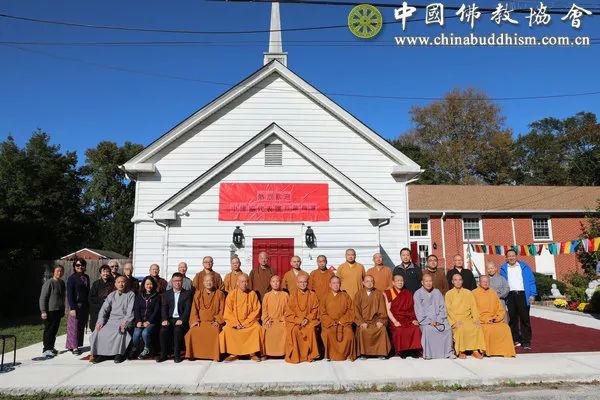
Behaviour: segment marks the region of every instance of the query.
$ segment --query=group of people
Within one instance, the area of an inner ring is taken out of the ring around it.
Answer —
[[[480,276],[478,285],[470,269],[465,269],[461,255],[454,256],[454,267],[447,272],[438,268],[436,255],[430,255],[424,270],[413,264],[410,249],[401,249],[401,264],[392,269],[384,264],[380,253],[373,254],[373,267],[367,270],[357,260],[354,249],[346,250],[345,261],[334,272],[329,269],[324,254],[317,257],[317,268],[309,274],[301,268],[301,257],[292,257],[290,270],[281,277],[270,268],[268,254],[263,252],[258,255],[259,265],[247,274],[241,271],[241,263],[238,257],[231,258],[231,271],[223,279],[213,268],[213,257],[204,257],[202,270],[191,279],[186,276],[187,264],[182,261],[169,282],[159,276],[159,266],[153,263],[142,283],[132,276],[132,266],[126,263],[121,276],[115,261],[101,267],[99,279],[91,285],[85,271],[85,260],[74,260],[74,272],[64,285],[62,267],[55,268],[53,277],[44,284],[40,298],[42,317],[46,322],[43,353],[52,357],[57,327],[64,312],[65,290],[69,307],[66,348],[80,355],[86,321],[89,317],[91,356],[90,361],[96,363],[113,356],[116,363],[135,358],[143,359],[159,348],[157,362],[164,362],[172,353],[174,361],[201,359],[230,362],[244,356],[257,362],[272,357],[282,358],[291,363],[310,362],[320,358],[337,361],[371,357],[385,358],[396,355],[403,357],[443,358],[497,356],[513,357],[517,346],[530,347],[529,305],[536,296],[535,282],[530,268],[511,251],[507,253],[507,262],[498,270],[493,262],[488,263],[485,275]],[[506,306],[510,320],[510,329],[506,322]]]

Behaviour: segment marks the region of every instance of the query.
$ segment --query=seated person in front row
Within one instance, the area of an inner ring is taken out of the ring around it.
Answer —
[[[285,361],[290,363],[311,362],[319,357],[316,329],[319,324],[319,301],[316,293],[308,289],[308,276],[300,275],[297,279],[297,289],[291,290],[290,295],[285,311],[285,327],[286,331],[285,354]]]
[[[135,296],[133,292],[125,290],[126,286],[126,278],[120,275],[115,282],[116,291],[111,292],[105,300],[100,310],[94,332],[92,334],[90,340],[91,355],[90,362],[95,363],[101,362],[107,356],[115,356],[114,363],[120,363],[124,361],[127,348],[131,340],[131,337],[128,331],[134,319],[133,308],[134,308]]]
[[[421,334],[414,310],[414,304],[413,295],[408,289],[404,287],[404,277],[397,273],[393,278],[393,287],[385,291],[386,305],[390,322],[391,341],[394,348],[394,353],[403,357],[410,356],[417,359],[422,348],[421,343]]]
[[[174,362],[178,363],[182,361],[180,352],[182,342],[185,334],[188,328],[188,322],[190,314],[192,298],[194,291],[183,289],[183,274],[177,272],[172,275],[172,289],[166,291],[162,297],[160,341],[161,352],[157,362],[164,362],[167,358],[170,347],[173,349]]]
[[[269,357],[283,357],[285,353],[285,317],[284,312],[289,299],[289,294],[282,290],[281,279],[278,275],[272,275],[270,282],[271,290],[264,294],[262,305],[262,312],[261,319],[262,323],[261,332],[261,347],[262,361]]]
[[[154,279],[148,276],[143,279],[140,290],[136,297],[134,305],[134,323],[135,325],[132,342],[132,347],[129,357],[131,359],[135,358],[142,359],[150,355],[152,335],[157,325],[159,325],[161,309],[161,298],[157,291],[157,285]],[[143,351],[139,352],[140,341],[143,337],[144,347]]]
[[[261,310],[257,295],[255,292],[248,289],[249,278],[247,274],[238,275],[237,287],[234,291],[230,292],[226,298],[224,314],[225,325],[219,336],[221,353],[227,353],[230,355],[223,361],[228,362],[236,360],[240,356],[249,355],[252,361],[261,361],[257,354],[260,350],[260,330],[259,319]]]
[[[215,288],[213,275],[206,274],[203,279],[203,288],[195,292],[189,320],[190,328],[185,337],[186,349],[185,357],[191,360],[196,359],[206,359],[220,362],[219,335],[224,321],[223,317],[225,301],[225,294],[220,290]]]
[[[339,277],[335,276],[330,279],[330,291],[320,304],[321,334],[324,346],[324,355],[326,360],[340,361],[349,360],[353,361],[355,359],[354,336],[352,325],[354,321],[354,306],[351,298],[346,292],[340,290],[341,282]]]
[[[383,293],[374,287],[375,283],[374,277],[370,275],[366,275],[363,280],[363,288],[354,297],[356,332],[355,336],[357,353],[362,360],[369,356],[379,356],[380,359],[387,357],[391,350],[391,344],[388,336],[387,329],[388,320],[385,299]]]
[[[505,321],[505,310],[495,290],[490,288],[490,277],[486,275],[481,275],[479,281],[479,287],[472,292],[476,302],[479,313],[479,319],[483,331],[486,349],[484,353],[488,356],[496,356],[513,357],[516,355],[511,332],[509,327]]]
[[[452,328],[455,351],[460,359],[466,358],[466,351],[472,351],[473,357],[480,359],[484,356],[480,353],[486,349],[484,338],[479,319],[479,314],[476,302],[471,290],[462,287],[463,281],[462,275],[458,272],[452,275],[452,280],[453,288],[446,293],[445,300],[448,318]]]

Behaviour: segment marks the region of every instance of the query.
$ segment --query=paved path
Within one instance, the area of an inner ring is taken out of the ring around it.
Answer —
[[[541,306],[533,305],[530,310],[530,315],[537,317],[559,322],[573,324],[584,327],[598,329],[600,330],[600,319],[597,319],[590,315],[582,313]]]
[[[262,390],[271,391],[307,391],[346,390],[391,387],[405,388],[417,385],[494,385],[508,382],[523,383],[550,382],[592,382],[600,379],[600,352],[528,354],[520,355],[515,359],[496,358],[456,360],[445,360],[401,359],[397,357],[387,360],[374,359],[354,362],[330,362],[322,361],[293,365],[280,360],[270,360],[258,363],[243,360],[230,363],[217,363],[206,361],[185,361],[179,364],[169,361],[159,364],[151,360],[129,361],[119,364],[108,361],[94,365],[66,352],[53,359],[44,361],[31,361],[41,353],[41,344],[18,350],[18,360],[21,364],[13,371],[0,374],[0,393],[30,393],[42,391],[51,392],[94,393],[99,391],[111,393],[133,393],[143,391],[152,393],[171,392],[196,393],[205,394],[211,392],[222,394],[251,393]],[[561,318],[561,322],[587,323],[584,317],[534,308],[531,315],[539,312],[552,318]],[[63,348],[66,336],[57,339],[57,348]]]

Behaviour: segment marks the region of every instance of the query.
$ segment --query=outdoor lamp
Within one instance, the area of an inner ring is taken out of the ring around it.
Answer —
[[[305,233],[305,240],[306,244],[309,248],[313,248],[315,244],[315,235],[313,229],[309,226],[308,226]]]
[[[233,244],[238,248],[242,247],[244,239],[244,237],[242,229],[238,226],[235,227],[233,234]]]

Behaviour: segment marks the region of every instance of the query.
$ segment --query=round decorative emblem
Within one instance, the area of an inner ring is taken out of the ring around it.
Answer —
[[[354,7],[350,12],[348,16],[348,26],[350,31],[357,37],[367,39],[376,36],[381,30],[383,24],[383,20],[381,12],[376,7],[369,4],[361,4]]]

